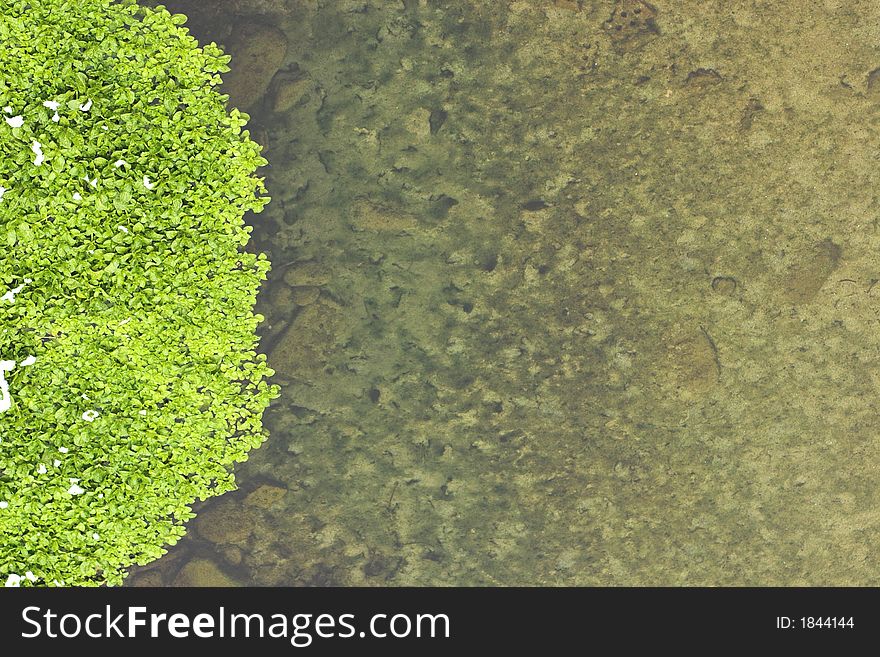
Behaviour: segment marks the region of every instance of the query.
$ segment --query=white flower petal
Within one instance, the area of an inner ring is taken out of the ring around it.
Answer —
[[[26,286],[24,285],[30,282],[30,280],[25,278],[25,284],[20,285],[13,289],[6,292],[0,299],[7,301],[14,302],[15,295],[16,295]],[[14,366],[14,361],[9,361],[13,364],[10,366],[4,369],[12,369]]]
[[[35,155],[34,165],[38,166],[42,164],[45,159],[41,146],[40,142],[34,140],[31,148]]]
[[[11,371],[15,366],[15,362],[10,360],[0,361],[0,412],[4,412],[10,409],[12,405],[12,399],[10,394],[8,382],[6,380],[4,374],[7,371]],[[7,298],[5,294],[3,298]]]

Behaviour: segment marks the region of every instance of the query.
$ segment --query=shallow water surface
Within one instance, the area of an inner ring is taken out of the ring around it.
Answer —
[[[880,579],[880,443],[878,439],[880,190],[880,6],[871,2],[562,0],[483,2],[424,0],[165,1],[169,9],[190,14],[193,34],[225,45],[235,55],[225,83],[232,102],[250,113],[253,136],[264,145],[271,205],[256,218],[252,248],[267,251],[274,266],[257,308],[266,318],[261,341],[284,393],[264,417],[271,437],[238,471],[240,490],[204,504],[184,540],[153,565],[133,571],[130,584],[379,585],[877,584]]]

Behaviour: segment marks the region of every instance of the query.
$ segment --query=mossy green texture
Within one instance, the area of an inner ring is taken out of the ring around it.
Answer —
[[[260,416],[277,389],[265,380],[272,372],[256,349],[255,329],[263,318],[252,311],[256,293],[270,266],[266,258],[245,251],[250,229],[242,222],[245,211],[260,211],[268,200],[255,170],[266,162],[243,128],[249,116],[225,107],[226,98],[216,90],[229,59],[214,43],[200,47],[183,26],[184,17],[130,3],[105,0],[0,0],[0,188],[0,291],[21,290],[0,301],[0,358],[17,363],[6,374],[12,406],[0,416],[0,527],[0,575],[25,585],[116,585],[129,565],[152,561],[183,534],[191,503],[235,488],[230,466],[266,439]]]

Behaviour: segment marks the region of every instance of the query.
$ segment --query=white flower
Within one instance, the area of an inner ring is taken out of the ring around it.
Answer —
[[[5,117],[6,122],[13,128],[17,128],[22,126],[24,122],[23,116],[20,115],[12,117]]]
[[[88,422],[91,422],[99,416],[98,412],[94,410],[86,410],[82,415],[82,419]]]
[[[28,366],[33,365],[36,361],[36,357],[32,355],[30,355],[20,362],[21,367],[22,366]]]
[[[0,509],[4,509],[8,508],[8,502],[6,501],[0,501]]]
[[[19,587],[22,577],[16,574],[10,574],[6,580],[5,587]]]
[[[15,295],[19,293],[30,280],[25,278],[25,283],[13,289],[6,292],[0,299],[6,301],[14,302]],[[14,367],[14,361],[12,366]]]
[[[25,577],[31,582],[36,582],[37,578],[35,576],[30,570],[25,573]]]
[[[11,106],[6,106],[3,108],[6,113],[11,114],[12,114],[13,110]]]
[[[150,190],[154,188],[154,183],[151,183],[150,179],[146,176],[144,176],[143,179],[143,184],[146,189]]]
[[[76,484],[72,484],[67,491],[71,495],[79,495],[84,494],[85,490]]]
[[[43,106],[55,111],[51,119],[53,122],[57,122],[60,120],[60,116],[58,112],[59,104],[57,101],[48,100],[43,102]]]
[[[9,387],[4,375],[6,371],[11,371],[15,366],[15,362],[10,360],[2,360],[0,363],[0,412],[4,412],[10,409],[12,404],[11,396],[9,391]]]
[[[82,197],[80,193],[79,192],[75,192],[73,195],[73,200],[78,201],[82,200]]]
[[[60,466],[61,465],[61,461],[57,459],[54,459],[53,462],[53,466],[56,467]]]
[[[81,104],[79,107],[80,110],[84,112],[88,112],[91,108],[93,103],[91,98],[85,104]]]
[[[97,185],[98,178],[96,176],[94,179],[90,180],[86,174],[84,178],[92,187],[96,187]]]
[[[124,165],[128,164],[125,160],[119,159],[114,164],[115,167],[118,168]]]
[[[63,446],[58,448],[58,451],[65,454],[69,452],[69,448]]]
[[[31,148],[35,155],[34,165],[38,166],[42,164],[45,159],[41,146],[40,142],[34,140]]]
[[[5,187],[0,186],[0,198],[1,200],[3,196],[7,190]]]
[[[128,233],[130,231],[124,226],[120,225],[116,227],[119,228],[117,229],[124,233]]]
[[[46,474],[47,470],[46,466],[44,464],[40,464],[38,468],[38,473],[41,474]]]
[[[97,541],[97,540],[101,539],[100,538],[99,534],[95,532],[95,533],[92,534],[92,538]]]

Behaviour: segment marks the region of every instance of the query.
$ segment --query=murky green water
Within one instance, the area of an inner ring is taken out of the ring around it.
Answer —
[[[258,308],[267,318],[261,341],[284,392],[265,417],[272,438],[239,469],[240,490],[203,505],[185,540],[128,580],[131,584],[369,585],[877,584],[880,579],[880,452],[877,392],[880,373],[880,172],[880,74],[880,5],[868,2],[782,0],[775,3],[611,0],[482,2],[423,0],[200,0],[163,3],[190,15],[195,36],[225,44],[235,54],[226,92],[252,115],[252,130],[271,164],[264,172],[273,201],[255,221],[254,248],[268,252],[274,267]]]

